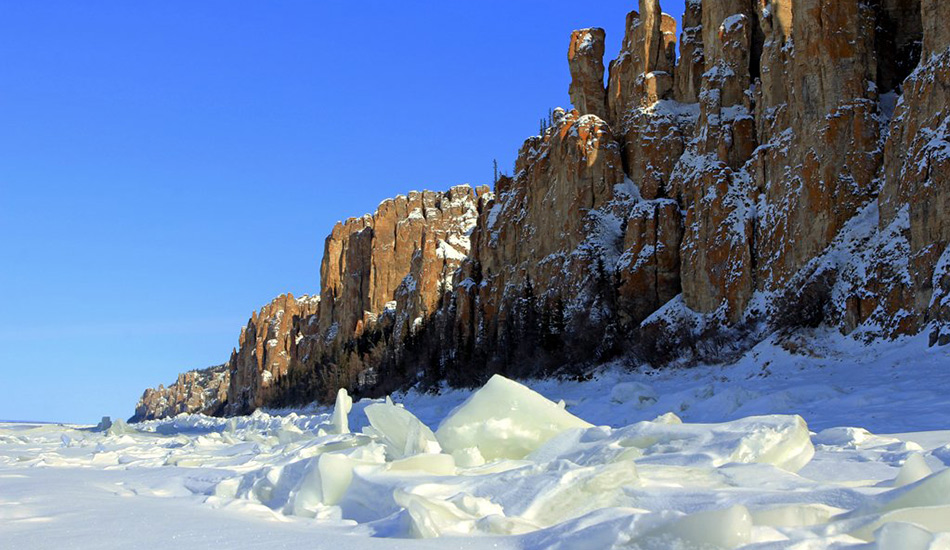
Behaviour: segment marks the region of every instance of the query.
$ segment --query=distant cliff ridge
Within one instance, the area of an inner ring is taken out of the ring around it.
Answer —
[[[225,364],[209,368],[190,371],[180,374],[175,382],[166,388],[162,385],[146,390],[137,405],[132,421],[150,420],[172,416],[182,413],[202,413],[210,415],[216,415],[221,413],[227,397],[230,372],[229,366]]]
[[[827,325],[864,339],[926,332],[934,345],[950,344],[950,33],[950,5],[936,0],[867,2],[828,0],[689,0],[676,60],[676,22],[653,1],[642,0],[628,18],[620,54],[605,67],[603,29],[574,31],[568,49],[572,110],[556,109],[541,134],[526,139],[511,177],[501,176],[493,189],[460,186],[443,193],[416,192],[383,202],[375,213],[338,224],[327,239],[321,271],[321,298],[281,297],[252,317],[226,367],[227,378],[190,375],[167,389],[148,390],[135,413],[140,419],[194,411],[242,415],[262,406],[289,405],[330,398],[340,386],[362,395],[378,395],[407,384],[477,384],[495,373],[519,376],[585,372],[598,363],[622,356],[641,363],[718,361],[774,332],[787,335],[800,328]]]

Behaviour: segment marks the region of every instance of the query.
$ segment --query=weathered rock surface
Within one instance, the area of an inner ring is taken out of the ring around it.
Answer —
[[[674,169],[671,194],[677,198],[686,211],[684,236],[681,248],[683,294],[686,305],[702,313],[711,313],[723,310],[729,320],[736,320],[744,311],[754,288],[752,239],[754,234],[753,195],[748,175],[741,170],[756,148],[755,122],[752,112],[752,98],[748,92],[751,82],[749,67],[754,29],[747,2],[702,2],[702,30],[706,71],[703,75],[696,133]]]
[[[320,296],[304,296],[296,299],[291,293],[280,296],[253,314],[246,326],[242,329],[237,348],[233,351],[227,365],[231,376],[227,394],[226,413],[230,415],[247,414],[268,403],[277,384],[289,372],[301,328],[319,310]]]
[[[491,200],[493,196],[488,187],[479,187],[473,191],[467,187],[451,189],[449,198],[441,212],[441,217],[430,220],[431,230],[426,232],[423,240],[413,256],[407,274],[395,292],[395,322],[393,338],[398,352],[406,340],[417,331],[439,309],[444,305],[446,297],[452,293],[455,274],[472,251],[470,236],[476,225],[479,212],[478,205]]]
[[[328,342],[340,337],[345,339],[362,333],[367,324],[383,313],[388,303],[396,300],[396,291],[410,273],[415,255],[420,252],[420,266],[429,268],[424,279],[420,277],[419,300],[430,306],[439,299],[439,278],[428,278],[429,272],[438,265],[440,272],[447,263],[457,262],[468,253],[468,234],[474,226],[478,193],[486,192],[487,188],[475,190],[468,186],[457,186],[444,193],[428,191],[412,193],[383,201],[374,214],[352,219],[337,224],[326,241],[321,269],[321,291],[322,303],[318,324],[321,336]]]
[[[666,195],[669,178],[675,164],[684,149],[686,136],[692,134],[695,120],[692,110],[667,101],[659,103],[672,97],[674,88],[675,38],[676,23],[669,15],[661,13],[658,0],[640,0],[640,11],[628,14],[625,36],[618,58],[610,64],[608,95],[609,122],[621,143],[625,173],[637,183],[644,198],[651,199]]]
[[[569,93],[572,102],[581,114],[592,114],[602,118],[606,118],[606,92],[604,86],[604,74],[605,70],[603,61],[606,33],[602,28],[590,28],[575,31],[572,35],[568,55],[569,66],[572,77]]]
[[[900,332],[913,332],[926,325],[931,325],[933,342],[950,343],[950,250],[950,102],[950,35],[946,23],[950,14],[950,5],[932,0],[922,0],[921,5],[923,16],[923,54],[920,64],[903,84],[903,96],[897,108],[885,149],[884,172],[885,182],[880,198],[880,222],[882,231],[898,226],[907,244],[906,270],[903,288],[890,284],[890,300],[882,300],[885,311],[892,314],[913,317]]]
[[[674,99],[681,103],[694,103],[698,102],[702,76],[705,71],[705,60],[702,33],[702,0],[686,0],[685,5],[685,12],[683,18],[683,27],[680,42],[680,57],[675,69],[675,79]]]
[[[874,14],[859,2],[793,1],[789,12],[759,13],[765,27],[771,26],[769,64],[763,66],[763,92],[757,103],[758,128],[763,148],[754,170],[755,186],[761,193],[756,240],[758,288],[769,289],[782,285],[808,262],[820,254],[863,205],[873,199],[878,187],[874,180],[881,165],[880,116],[876,83],[876,59],[874,47]],[[781,20],[790,13],[791,23]]]
[[[177,381],[167,387],[160,385],[156,388],[150,388],[145,391],[136,406],[134,416],[129,420],[135,422],[173,416],[183,413],[198,413],[212,415],[219,414],[226,400],[229,381],[229,370],[227,364],[214,367],[190,371],[178,375]]]
[[[626,325],[636,326],[662,306],[681,293],[680,268],[680,246],[683,236],[683,224],[679,206],[675,201],[667,199],[640,202],[632,210],[627,221],[624,240],[624,253],[618,263],[618,311]]]
[[[661,12],[659,0],[639,0],[639,11],[630,12],[627,16],[625,34],[620,54],[610,65],[607,101],[609,108],[608,120],[618,131],[622,130],[623,120],[630,109],[652,104],[661,99],[670,98],[673,87],[673,77],[675,62],[675,40],[676,22],[672,17]]]
[[[522,147],[517,163],[515,178],[497,187],[494,201],[473,234],[481,277],[477,291],[484,297],[483,316],[477,323],[497,328],[529,281],[537,294],[552,299],[578,295],[590,278],[593,264],[604,247],[623,236],[609,234],[613,221],[608,206],[614,198],[615,186],[624,181],[619,147],[607,124],[600,118],[573,111],[562,116],[545,135],[529,138]],[[472,288],[472,279],[466,278],[459,284],[464,288]]]

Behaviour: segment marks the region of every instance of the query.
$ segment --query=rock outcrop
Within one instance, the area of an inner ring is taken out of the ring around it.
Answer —
[[[689,109],[682,110],[666,101],[672,97],[674,88],[675,42],[676,23],[669,15],[661,13],[658,0],[640,0],[640,11],[628,13],[625,35],[619,55],[610,65],[608,92],[609,121],[622,147],[624,172],[637,183],[644,198],[651,199],[666,195],[669,178],[676,161],[683,152],[685,137],[692,132],[694,119]]]
[[[485,187],[475,190],[468,186],[457,186],[444,193],[427,191],[412,193],[383,201],[374,214],[352,219],[337,224],[326,241],[321,269],[321,296],[323,301],[317,325],[324,343],[358,336],[387,309],[387,304],[396,301],[396,292],[410,273],[414,271],[415,298],[406,297],[418,311],[416,317],[431,312],[442,293],[449,290],[451,286],[440,286],[449,277],[443,274],[467,255],[470,246],[468,236],[475,224],[478,196],[489,191]]]
[[[330,397],[341,387],[366,394],[383,393],[405,383],[478,384],[497,371],[511,376],[582,370],[620,353],[639,361],[658,362],[721,346],[726,334],[753,339],[826,323],[865,339],[928,331],[933,344],[950,344],[950,55],[950,6],[937,0],[687,0],[678,61],[675,57],[676,23],[655,0],[643,0],[628,16],[623,44],[604,85],[604,30],[595,28],[574,31],[568,46],[572,110],[555,109],[550,126],[523,142],[513,177],[499,177],[494,190],[457,187],[445,193],[414,193],[383,202],[375,213],[338,224],[326,241],[319,305],[285,297],[252,318],[230,363],[227,413],[236,414],[262,406]],[[167,404],[191,400],[163,390],[144,401],[144,414],[170,414]]]
[[[680,56],[675,69],[674,88],[674,99],[678,102],[686,104],[698,102],[702,76],[705,71],[705,54],[703,46],[702,29],[702,0],[686,0],[682,32],[679,45]]]
[[[287,375],[296,353],[296,347],[301,329],[320,308],[320,296],[304,296],[296,299],[291,293],[280,296],[253,314],[247,324],[242,330],[237,348],[233,350],[227,365],[230,375],[226,412],[231,415],[250,413],[269,402],[280,379]]]
[[[572,77],[569,93],[572,102],[581,114],[592,114],[602,118],[606,118],[606,93],[604,87],[604,79],[605,69],[603,61],[606,33],[602,28],[590,28],[576,31],[572,34],[568,55],[569,66]]]
[[[623,246],[624,252],[617,265],[618,281],[618,297],[617,312],[627,326],[636,326],[665,304],[681,293],[682,289],[680,277],[680,247],[683,236],[683,221],[679,205],[674,200],[666,199],[639,202],[632,210],[627,220]]]
[[[227,413],[252,410],[264,404],[281,404],[331,397],[340,386],[354,390],[375,384],[375,373],[384,360],[390,360],[451,291],[451,276],[469,252],[469,235],[475,223],[479,195],[491,195],[485,187],[475,190],[468,186],[457,186],[446,192],[414,192],[381,202],[375,213],[339,222],[326,240],[321,268],[321,291],[319,305],[304,311],[282,300],[273,310],[262,311],[257,319],[266,318],[276,332],[263,337],[272,345],[261,345],[262,337],[244,338],[232,358],[232,382]],[[281,310],[292,323],[273,323]],[[257,324],[252,318],[247,330],[253,331]]]
[[[659,0],[640,0],[640,11],[630,12],[627,16],[625,34],[620,54],[610,65],[607,101],[609,108],[609,117],[603,117],[619,130],[629,109],[655,104],[658,100],[670,98],[674,86],[675,46],[676,22],[672,17],[661,12]]]
[[[227,397],[229,382],[229,370],[227,364],[214,367],[190,371],[178,375],[177,381],[167,387],[160,385],[156,388],[150,388],[145,391],[136,406],[134,416],[128,421],[135,422],[173,416],[183,413],[215,415],[221,413]]]

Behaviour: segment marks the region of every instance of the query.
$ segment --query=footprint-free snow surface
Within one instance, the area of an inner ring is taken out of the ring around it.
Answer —
[[[627,371],[615,365],[585,382],[530,381],[523,385],[496,375],[477,391],[448,390],[438,395],[414,393],[354,404],[341,392],[335,410],[277,411],[230,419],[185,415],[161,421],[95,427],[18,423],[0,424],[0,548],[310,548],[314,549],[517,548],[605,549],[610,548],[950,548],[950,349],[930,348],[919,338],[867,346],[828,333],[803,340],[809,354],[793,354],[772,342],[762,343],[735,365],[659,371]]]

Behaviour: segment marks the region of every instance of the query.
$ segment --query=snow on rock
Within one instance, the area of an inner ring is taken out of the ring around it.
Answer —
[[[572,428],[585,428],[591,425],[562,409],[555,403],[522,385],[496,374],[439,425],[436,436],[444,449],[451,453],[471,448],[477,448],[481,456],[488,460],[522,458],[559,433]]]

